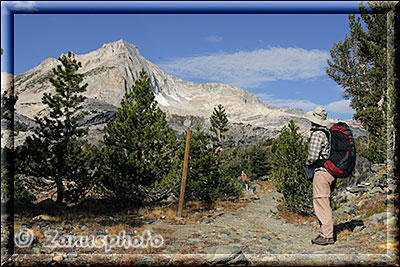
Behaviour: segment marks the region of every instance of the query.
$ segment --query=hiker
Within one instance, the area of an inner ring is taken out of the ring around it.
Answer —
[[[333,233],[334,229],[333,225],[332,210],[330,204],[331,189],[333,189],[336,179],[323,167],[316,167],[314,171],[313,184],[313,205],[315,213],[320,225],[319,235],[315,239],[311,240],[313,244],[322,245],[335,244]],[[319,106],[314,109],[313,111],[307,112],[306,116],[311,122],[312,127],[309,142],[309,146],[308,157],[306,162],[307,168],[314,164],[317,165],[318,160],[325,160],[329,158],[330,149],[330,145],[328,137],[329,131],[327,127],[330,123],[327,119],[327,113],[325,109]]]
[[[247,177],[247,176],[242,169],[242,175],[241,173],[242,180],[245,185],[246,189],[246,192],[248,190]]]

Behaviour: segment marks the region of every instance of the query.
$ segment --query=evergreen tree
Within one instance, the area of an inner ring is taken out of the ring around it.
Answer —
[[[386,12],[396,4],[393,2],[370,2],[369,4],[372,12],[368,12],[366,7],[361,3],[359,7],[361,14],[358,16],[354,15],[349,15],[350,36],[346,35],[344,40],[334,44],[330,52],[332,60],[328,60],[328,67],[325,72],[337,83],[344,89],[343,97],[351,100],[350,106],[355,110],[354,119],[359,120],[369,133],[369,145],[374,157],[369,159],[380,162],[384,161],[386,152],[386,132],[388,109],[388,101],[387,97],[388,89],[387,79],[388,53],[388,36],[393,36],[395,30],[392,26],[388,29],[387,16]]]
[[[2,93],[1,98],[1,118],[6,121],[10,123],[9,127],[10,125],[11,127],[11,121],[13,120],[13,116],[12,114],[14,111],[15,103],[17,102],[18,98],[17,96],[14,96],[14,92],[13,87],[12,89],[6,90]],[[10,127],[7,128],[11,131]]]
[[[237,147],[226,153],[221,155],[222,164],[221,167],[224,168],[224,172],[232,173],[232,177],[239,177],[244,170],[250,180],[256,180],[261,177],[267,175],[270,171],[270,167],[269,163],[270,159],[270,153],[264,148],[263,148],[261,143],[244,147]]]
[[[228,120],[226,112],[224,108],[220,103],[218,106],[214,108],[213,113],[210,118],[211,125],[210,130],[215,133],[216,137],[214,139],[218,142],[218,146],[215,152],[216,153],[218,153],[222,147],[222,139],[223,141],[224,137],[222,134],[228,130],[227,126],[228,124]]]
[[[121,199],[144,202],[153,202],[166,197],[177,183],[178,178],[169,175],[173,162],[176,143],[176,136],[171,127],[167,124],[166,115],[157,105],[154,94],[150,89],[150,81],[143,68],[131,90],[126,92],[117,111],[117,117],[109,123],[106,133],[103,138],[104,146],[101,156],[102,162],[98,172],[103,185],[111,196]]]
[[[13,139],[16,134],[14,130],[14,118],[13,113],[15,110],[15,104],[18,98],[14,93],[14,84],[13,80],[7,81],[2,81],[2,88],[4,85],[7,89],[1,93],[1,105],[2,137],[3,146],[1,149],[1,198],[2,202],[7,202],[10,198],[10,192],[13,192],[14,187],[13,186],[14,160]],[[3,48],[0,53],[3,54]]]
[[[99,151],[98,147],[89,143],[88,141],[81,138],[77,139],[74,138],[70,143],[69,141],[66,151],[67,157],[65,158],[66,162],[65,164],[66,170],[69,179],[66,180],[67,189],[65,197],[66,200],[76,204],[81,201],[84,200],[91,191],[97,187],[96,182],[95,171],[98,166],[99,156],[98,158]]]
[[[1,117],[2,123],[5,123],[5,127],[1,130],[9,132],[3,132],[3,138],[5,142],[4,147],[8,147],[10,148],[13,146],[12,141],[16,134],[14,131],[14,117],[15,105],[18,99],[14,92],[14,78],[2,80],[2,85],[5,89],[1,94]]]
[[[83,145],[79,138],[83,136],[87,133],[87,129],[80,128],[78,123],[82,120],[86,113],[81,111],[82,107],[81,103],[86,99],[83,94],[86,90],[88,84],[81,85],[83,78],[83,74],[76,73],[81,66],[81,63],[75,60],[72,53],[69,51],[67,55],[62,55],[58,60],[62,63],[53,69],[53,75],[49,77],[50,82],[55,88],[55,94],[48,93],[44,93],[42,100],[43,104],[48,105],[49,115],[43,118],[35,117],[35,121],[39,124],[39,128],[37,129],[32,137],[27,137],[24,144],[17,149],[17,167],[19,172],[33,178],[32,182],[32,186],[50,189],[55,183],[57,190],[57,203],[61,203],[64,198],[64,183],[75,182],[80,183],[80,179],[87,179],[86,176],[92,166],[87,166],[83,169],[80,160],[85,152],[81,146],[90,146],[87,144]]]
[[[279,136],[278,139],[274,140],[272,147],[272,172],[273,178],[276,182],[276,187],[277,191],[283,194],[285,205],[291,211],[301,214],[312,214],[313,209],[312,204],[312,183],[304,178],[304,167],[306,162],[308,150],[308,146],[304,141],[301,135],[298,132],[299,128],[292,119],[287,126],[283,127]]]
[[[255,145],[254,145],[249,148],[247,153],[248,163],[246,174],[253,179],[257,179],[265,175],[269,172],[270,168],[269,164],[268,163],[269,159],[267,151],[261,147],[261,144],[257,144]]]
[[[237,178],[241,173],[241,170],[239,175],[233,170],[235,169],[230,168],[231,159],[230,155],[225,153],[218,155],[218,159],[217,163],[218,169],[218,178],[216,190],[216,194],[219,199],[236,198],[242,195],[243,189],[242,184],[238,183]]]
[[[240,195],[240,189],[237,184],[234,176],[229,174],[232,174],[231,170],[225,172],[221,165],[224,160],[219,156],[217,162],[211,144],[211,136],[203,131],[198,125],[191,136],[189,158],[186,186],[185,189],[185,199],[192,200],[211,202],[221,198],[226,198]],[[186,140],[186,132],[182,138],[176,154],[179,161],[178,167],[176,173],[181,174],[182,172]]]
[[[185,199],[190,200],[210,201],[214,200],[216,191],[217,169],[212,149],[210,145],[211,136],[201,130],[199,126],[197,126],[195,131],[192,132],[190,142],[189,162],[188,165],[187,178],[185,190]],[[185,149],[186,137],[186,132],[181,139],[179,148],[176,154],[182,163],[179,172],[182,168]]]

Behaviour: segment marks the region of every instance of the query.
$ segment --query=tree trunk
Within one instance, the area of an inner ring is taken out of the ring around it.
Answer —
[[[64,151],[64,149],[59,149],[62,151],[58,151],[58,171],[56,179],[57,193],[57,201],[56,199],[57,204],[61,204],[63,201],[63,194],[64,189],[63,185],[64,171],[64,158],[62,154]]]
[[[221,149],[222,148],[221,145],[222,144],[221,135],[220,129],[218,127],[217,132],[217,134],[220,145],[218,146],[214,153],[215,154],[219,153],[219,152]]]
[[[63,188],[64,190],[63,185],[62,179],[61,177],[57,177],[56,181],[57,189],[57,198],[56,202],[57,204],[61,204],[63,201]]]

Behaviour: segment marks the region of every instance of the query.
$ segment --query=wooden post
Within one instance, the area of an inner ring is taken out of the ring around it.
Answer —
[[[182,217],[182,213],[184,197],[186,180],[188,164],[189,156],[190,138],[191,134],[191,130],[189,129],[188,128],[187,133],[186,143],[185,150],[184,159],[184,163],[182,175],[182,181],[181,186],[179,203],[178,212],[178,218]]]

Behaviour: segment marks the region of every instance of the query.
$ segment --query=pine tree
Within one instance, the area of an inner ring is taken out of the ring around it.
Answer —
[[[225,168],[221,166],[224,161],[221,155],[215,157],[211,144],[212,137],[203,131],[198,125],[195,130],[192,132],[190,144],[189,160],[186,185],[185,190],[185,199],[208,202],[212,202],[218,199],[232,197],[240,195],[240,189],[237,184],[235,177],[230,175],[232,171],[224,172]],[[180,174],[182,173],[184,153],[185,152],[186,132],[182,138],[178,149],[176,153],[178,159],[179,159],[176,173]],[[216,157],[218,157],[219,161],[215,161]]]
[[[394,32],[394,27],[387,28],[387,11],[394,6],[395,2],[371,2],[369,5],[373,12],[368,12],[366,7],[361,3],[359,7],[361,12],[360,16],[353,15],[349,15],[350,36],[346,35],[344,40],[334,44],[330,52],[332,60],[328,60],[328,67],[325,72],[337,83],[344,89],[343,97],[351,100],[350,106],[355,110],[354,119],[359,120],[369,133],[369,141],[371,153],[371,160],[381,162],[385,159],[386,149],[386,132],[388,109],[388,101],[387,97],[388,87],[387,82],[388,50],[388,36],[393,36]]]
[[[301,135],[298,132],[299,128],[292,119],[287,126],[283,127],[279,136],[278,139],[274,140],[272,147],[273,156],[272,157],[272,172],[273,178],[276,182],[276,187],[277,191],[283,194],[286,207],[291,211],[301,214],[312,214],[313,210],[312,203],[312,183],[304,178],[304,167],[306,162],[308,150],[308,146],[304,141]]]
[[[216,188],[215,184],[217,177],[217,167],[215,163],[215,159],[210,144],[211,137],[197,126],[195,131],[192,132],[190,142],[190,146],[189,159],[185,192],[185,199],[190,200],[211,201],[215,198]],[[182,138],[177,152],[177,156],[183,164],[183,159],[185,150],[186,136],[186,132]],[[181,163],[180,171],[183,166]]]
[[[266,149],[263,148],[261,143],[257,143],[257,144],[244,147],[236,147],[224,154],[219,155],[222,163],[221,167],[224,168],[224,172],[228,172],[232,174],[233,177],[237,177],[241,175],[243,170],[247,175],[249,180],[256,180],[263,176],[267,175],[270,171],[270,167],[269,163],[270,159],[270,153],[268,153]]]
[[[14,93],[14,81],[2,81],[2,86],[9,87],[1,93],[1,104],[2,138],[3,146],[1,149],[1,198],[2,202],[7,202],[10,198],[11,192],[13,192],[14,155],[13,145],[13,141],[16,134],[14,130],[14,118],[13,113],[15,110],[15,104],[18,98]],[[0,53],[3,54],[3,48]],[[9,82],[8,86],[5,84]]]
[[[126,92],[117,111],[117,117],[109,123],[106,133],[103,138],[104,146],[101,156],[102,162],[98,172],[103,185],[112,197],[138,202],[154,202],[166,197],[176,187],[178,177],[169,176],[174,157],[174,151],[176,144],[176,136],[171,127],[167,124],[166,115],[157,105],[154,94],[150,89],[150,81],[143,68],[131,90]]]
[[[217,148],[215,152],[217,154],[220,150],[222,147],[222,140],[225,138],[222,134],[228,130],[227,126],[228,124],[228,120],[226,112],[224,108],[220,103],[218,106],[214,108],[213,113],[210,118],[211,125],[210,130],[215,133],[216,137],[215,136],[215,140],[217,140],[218,144]]]
[[[27,137],[23,145],[17,149],[17,167],[19,172],[25,175],[33,177],[32,186],[48,189],[52,188],[55,183],[57,190],[57,203],[62,203],[64,198],[64,183],[76,182],[80,183],[79,179],[87,179],[86,175],[91,171],[87,170],[93,166],[88,166],[83,170],[79,160],[85,152],[82,146],[90,146],[79,139],[87,133],[87,129],[80,128],[78,123],[83,119],[86,113],[81,111],[82,107],[81,103],[87,98],[83,94],[86,90],[88,84],[81,85],[84,75],[76,72],[81,67],[81,63],[75,60],[72,53],[69,51],[67,55],[63,55],[58,59],[62,63],[53,69],[53,75],[49,77],[50,82],[55,88],[55,94],[48,93],[44,93],[42,100],[43,104],[48,105],[49,115],[43,118],[35,117],[35,121],[39,124],[39,128],[37,129],[32,137]]]
[[[256,179],[266,175],[269,171],[270,166],[269,168],[268,160],[269,160],[267,151],[261,147],[261,144],[257,144],[252,146],[248,149],[247,154],[248,162],[247,171],[245,171],[249,178]]]

